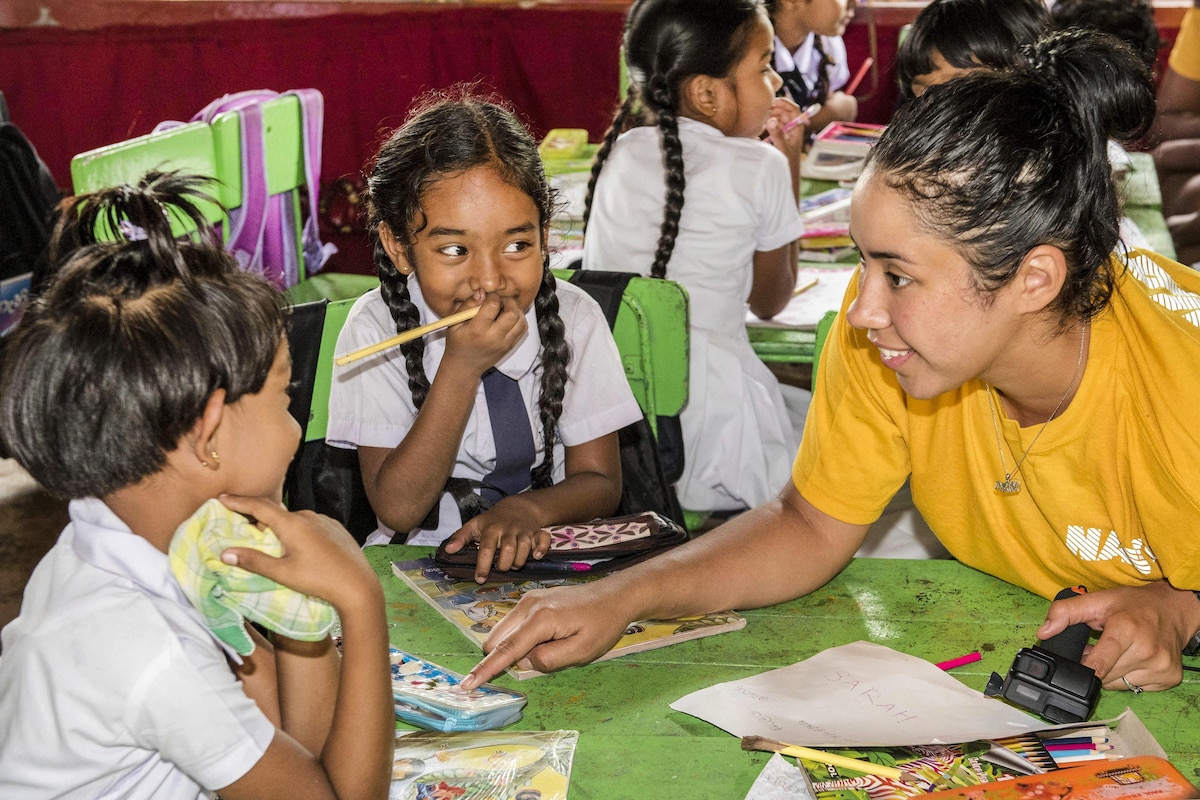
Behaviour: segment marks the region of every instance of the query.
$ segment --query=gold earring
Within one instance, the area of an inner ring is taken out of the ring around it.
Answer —
[[[219,467],[220,463],[220,458],[218,453],[214,449],[210,454],[214,467]]]

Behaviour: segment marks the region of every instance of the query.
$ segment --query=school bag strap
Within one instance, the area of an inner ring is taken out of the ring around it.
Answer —
[[[194,115],[190,121],[212,123],[220,114],[237,113],[239,121],[242,191],[240,206],[230,212],[226,249],[235,255],[243,269],[259,274],[281,289],[298,283],[301,278],[300,259],[304,260],[304,276],[310,276],[321,270],[337,248],[333,244],[320,242],[317,216],[323,129],[323,97],[317,89],[296,89],[281,94],[272,90],[260,89],[228,94],[214,100]],[[297,253],[293,192],[270,195],[267,174],[267,146],[263,109],[264,103],[289,95],[298,97],[301,115],[302,156],[308,197],[307,214],[300,234],[301,252]],[[183,123],[168,121],[156,126],[155,131],[165,130]]]

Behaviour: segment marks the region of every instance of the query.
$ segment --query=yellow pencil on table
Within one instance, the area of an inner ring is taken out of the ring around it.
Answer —
[[[815,276],[797,283],[792,293],[792,297],[795,297],[817,285],[819,279]]]
[[[890,767],[835,754],[802,746],[785,743],[758,736],[744,736],[741,741],[741,749],[746,750],[765,750],[860,772],[899,781],[912,782],[919,780],[918,776],[894,767]]]
[[[388,339],[335,358],[335,364],[341,366],[415,339],[430,333],[473,318],[479,313],[480,307],[476,306],[447,316],[425,325],[406,331]]]

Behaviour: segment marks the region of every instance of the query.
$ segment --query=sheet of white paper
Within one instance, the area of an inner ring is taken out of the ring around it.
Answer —
[[[749,311],[746,324],[765,327],[783,327],[815,329],[822,316],[829,311],[836,311],[841,308],[846,290],[857,269],[855,265],[833,265],[817,267],[801,264],[797,276],[797,285],[802,286],[815,276],[817,284],[793,297],[783,311],[769,320],[762,320]]]
[[[745,800],[815,800],[815,796],[804,771],[777,754],[773,754],[764,767],[746,796]]]
[[[799,663],[742,680],[720,684],[690,694],[670,705],[673,709],[696,716],[736,736],[758,735],[794,744],[813,746],[888,746],[960,742],[1017,735],[1047,728],[1045,723],[1002,702],[967,687],[931,663],[870,642],[862,641],[830,649]]]

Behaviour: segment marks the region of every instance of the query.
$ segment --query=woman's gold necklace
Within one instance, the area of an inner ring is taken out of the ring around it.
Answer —
[[[1083,364],[1087,331],[1086,324],[1081,332],[1080,348],[1075,371],[1072,379],[1057,405],[1015,465],[1011,473],[1007,471],[1006,461],[995,408],[995,404],[999,402],[998,396],[993,400],[993,390],[989,383],[985,383],[994,431],[1003,469],[1005,472],[1003,480],[997,480],[994,485],[994,490],[997,495],[1004,496],[1016,494],[1021,491],[1021,484],[1015,477],[1047,425],[1057,416],[1080,377]]]

